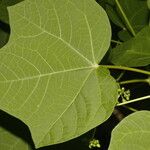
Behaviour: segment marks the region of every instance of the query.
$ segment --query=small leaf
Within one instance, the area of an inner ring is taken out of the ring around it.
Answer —
[[[150,138],[150,111],[140,111],[130,115],[121,121],[122,122],[118,124],[112,132],[111,142],[110,143],[109,150],[149,150],[150,146],[149,140]]]
[[[118,32],[118,36],[121,41],[127,41],[131,39],[133,37],[132,34],[125,29],[126,30],[120,30],[122,31]]]
[[[0,48],[1,48],[8,42],[9,36],[9,28],[8,30],[9,26],[8,24],[9,22],[8,12],[6,6],[2,4],[4,3],[0,2]]]
[[[28,144],[20,138],[15,135],[12,133],[1,127],[0,128],[0,149],[3,150],[32,150]]]
[[[133,38],[130,40],[120,45],[113,49],[112,50],[110,54],[109,58],[112,63],[116,65],[121,65],[128,66],[132,67],[145,66],[149,64],[150,64],[150,37],[149,39],[150,31],[150,27],[146,27],[138,33],[135,38]]]
[[[99,62],[101,61],[107,51],[110,44],[111,34],[111,30],[108,18],[104,10],[93,0],[82,0],[78,1],[74,0],[26,0],[18,4],[9,8],[11,32],[11,36],[8,44],[0,50],[0,62],[1,66],[0,71],[0,109],[20,119],[27,124],[30,129],[36,147],[40,147],[63,142],[79,136],[105,121],[110,116],[117,101],[117,85],[115,81],[110,75],[108,70],[98,67]]]
[[[7,24],[9,23],[8,13],[7,8],[1,1],[0,4],[0,21]]]
[[[23,0],[1,0],[2,3],[6,6],[11,6],[16,4],[22,1],[25,1]]]
[[[9,19],[7,7],[8,6],[14,5],[24,0],[1,0],[0,3],[0,21],[4,23],[9,24]]]

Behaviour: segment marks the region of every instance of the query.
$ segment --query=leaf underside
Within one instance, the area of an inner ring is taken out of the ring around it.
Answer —
[[[40,147],[63,142],[76,137],[88,131],[106,120],[111,114],[116,103],[117,97],[117,86],[114,80],[106,69],[98,67],[98,64],[102,59],[109,47],[111,34],[109,21],[105,12],[97,3],[92,0],[83,0],[79,1],[73,0],[26,0],[18,4],[9,8],[11,35],[8,44],[0,50],[0,109],[18,118],[28,125],[29,128],[36,147]]]
[[[150,146],[149,140],[150,138],[150,130],[149,132],[150,126],[150,112],[148,111],[140,111],[130,115],[123,120],[118,126],[116,126],[112,133],[112,136],[109,148],[109,150],[125,150],[129,149],[136,150],[149,150]]]

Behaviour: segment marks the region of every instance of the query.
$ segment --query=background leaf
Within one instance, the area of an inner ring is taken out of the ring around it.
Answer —
[[[150,10],[150,0],[147,0],[148,7]],[[150,16],[149,18],[149,26],[150,24]]]
[[[2,3],[6,6],[11,6],[16,4],[22,1],[25,1],[23,0],[1,0]]]
[[[0,3],[0,21],[2,21],[4,23],[9,24],[9,19],[7,7],[13,5],[14,5],[24,0],[10,0],[12,1],[8,0],[1,0]]]
[[[112,136],[109,148],[109,150],[125,150],[129,149],[136,150],[149,150],[150,145],[149,141],[150,137],[150,130],[149,132],[150,126],[150,111],[140,111],[130,115],[121,121],[115,128],[112,133]]]
[[[109,17],[113,23],[122,28],[125,28],[124,22],[122,20],[120,16],[119,18],[119,15],[117,11],[116,12],[116,8],[113,3],[113,5],[106,4],[106,9],[107,13],[109,16]]]
[[[0,88],[2,89],[0,92],[0,109],[20,119],[27,124],[30,129],[36,147],[40,147],[63,142],[76,137],[88,131],[106,120],[110,116],[117,101],[117,87],[116,83],[107,70],[99,67],[98,64],[106,53],[109,47],[111,35],[110,26],[107,16],[103,9],[93,0],[82,0],[78,2],[74,0],[65,1],[67,0],[33,0],[27,0],[9,8],[11,31],[11,36],[8,44],[0,50]],[[96,32],[98,28],[100,32]]]
[[[150,0],[147,0],[148,7],[150,10]]]
[[[15,118],[1,111],[0,112],[0,149],[3,150],[35,150],[30,134],[30,133],[26,125],[25,126],[22,122]],[[88,149],[89,142],[91,139],[93,132],[93,130],[79,137],[68,142],[62,143],[64,144],[59,144],[51,146],[44,147],[39,149],[40,150],[61,150],[63,149],[68,150],[72,149],[73,150],[79,149],[86,150]],[[12,123],[7,123],[10,122]]]
[[[30,146],[31,145],[29,145],[24,141],[23,140],[12,133],[3,128],[0,127],[0,148],[3,150],[8,150],[12,149],[17,150],[21,149],[22,150],[32,150]]]
[[[0,3],[0,48],[1,48],[8,42],[10,34],[9,19],[7,6],[16,4],[22,1],[23,0],[10,0],[12,1],[6,0],[1,0]]]
[[[149,11],[147,6],[146,1],[138,0],[119,0],[119,2],[123,11],[127,18],[131,26],[136,34],[143,28],[148,25],[149,21]],[[115,0],[105,0],[106,13],[107,12],[109,16],[109,17],[113,23],[122,28],[123,30],[119,32],[118,37],[119,35],[120,40],[125,41],[129,40],[129,38],[132,38],[132,34],[128,30],[126,22],[119,10],[117,4],[116,6]]]
[[[9,23],[8,12],[7,8],[1,1],[0,3],[0,21],[5,23],[8,24]]]
[[[0,110],[0,149],[3,150],[30,150],[32,149],[30,145],[27,143],[31,140],[32,142],[31,137],[29,131],[25,125],[20,121],[19,121],[15,118],[7,114]]]
[[[109,58],[112,63],[116,65],[121,65],[128,66],[132,67],[145,66],[149,64],[150,64],[150,41],[149,37],[150,33],[150,27],[146,27],[138,33],[135,38],[132,39],[126,42],[125,42],[113,49],[112,50],[110,54]]]
[[[123,10],[125,14],[128,19],[129,22],[135,33],[136,34],[146,26],[148,25],[149,21],[149,11],[147,5],[146,6],[146,1],[136,0],[119,0],[120,4],[121,5]],[[122,33],[118,33],[118,35],[120,39],[120,40],[125,41],[129,40],[132,36],[131,32],[127,31],[130,29],[126,28],[125,30],[121,31],[120,32]],[[119,16],[122,18],[122,15]],[[119,14],[119,10],[117,10],[118,12]],[[123,18],[122,20],[124,20]],[[125,24],[125,21],[124,22]]]
[[[144,27],[149,24],[148,23],[149,11],[147,7],[146,1],[136,0],[119,0],[120,4],[121,5],[123,10],[129,21],[134,31],[137,33]],[[121,18],[121,15],[120,16]]]
[[[4,46],[7,42],[9,38],[9,33],[5,32],[4,30],[0,28],[0,48]]]

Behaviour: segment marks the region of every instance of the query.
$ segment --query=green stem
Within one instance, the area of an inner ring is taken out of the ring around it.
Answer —
[[[130,80],[119,82],[120,85],[128,84],[137,83],[148,83],[149,85],[149,80],[147,79],[133,79],[135,80]]]
[[[140,100],[150,99],[150,95],[146,96],[135,99],[128,101],[123,102],[116,105],[116,106],[120,106],[128,104],[135,102],[142,101]]]
[[[129,21],[121,6],[118,0],[115,0],[116,3],[118,8],[122,15],[126,23],[128,29],[132,34],[134,37],[136,34]]]
[[[122,42],[114,40],[111,40],[112,43],[115,43],[120,45],[121,43],[122,45]]]
[[[93,140],[96,134],[97,129],[96,126],[93,130],[93,131],[92,135],[91,140]]]
[[[123,70],[132,71],[130,72],[135,72],[147,75],[150,75],[150,71],[147,71],[139,69],[133,68],[122,66],[106,65],[99,65],[102,67],[109,69]]]
[[[116,80],[117,82],[121,81],[119,80],[124,76],[125,72],[124,70],[123,73],[122,71]]]
[[[123,106],[124,108],[128,108],[127,109],[132,111],[135,112],[140,111],[136,109],[128,106]]]

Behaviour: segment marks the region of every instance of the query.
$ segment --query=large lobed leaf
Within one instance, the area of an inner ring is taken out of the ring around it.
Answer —
[[[150,141],[149,143],[150,137],[150,111],[141,111],[134,113],[125,118],[118,126],[116,126],[112,133],[112,136],[109,148],[109,150],[145,150],[149,150],[150,146]]]
[[[111,34],[109,21],[105,12],[94,0],[82,0],[78,1],[74,0],[25,0],[25,1],[9,8],[11,32],[11,36],[8,44],[0,50],[0,108],[10,114],[20,119],[27,124],[31,132],[36,147],[39,147],[63,142],[76,137],[88,131],[106,120],[111,114],[116,103],[117,97],[117,87],[116,83],[107,70],[97,66],[107,51],[110,43]]]
[[[125,42],[113,49],[112,50],[109,57],[110,61],[116,65],[123,65],[132,67],[145,66],[150,64],[150,27],[148,26],[147,26],[137,34],[135,38],[133,38],[130,40],[126,42]]]

